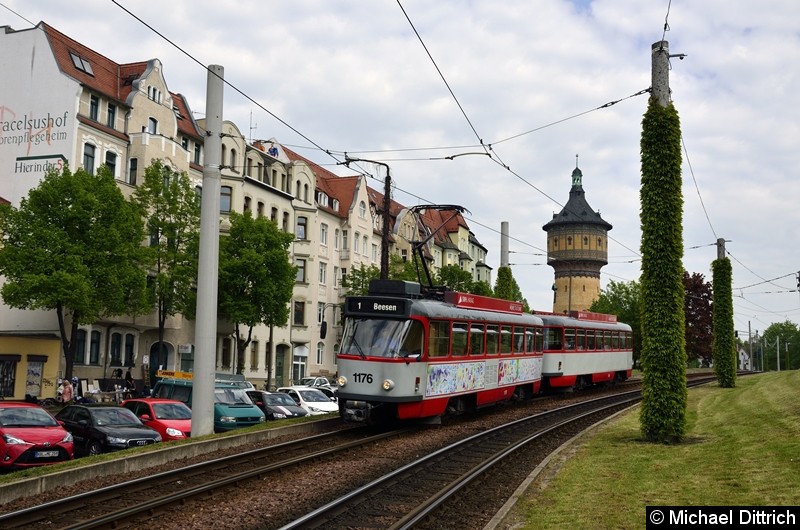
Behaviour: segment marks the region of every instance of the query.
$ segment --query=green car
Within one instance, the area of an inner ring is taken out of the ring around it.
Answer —
[[[239,382],[217,380],[214,386],[214,432],[226,432],[237,428],[251,426],[265,421],[265,414],[247,397],[246,390]],[[171,399],[182,401],[191,408],[193,386],[191,380],[177,379],[162,379],[155,384],[152,393],[152,397]]]

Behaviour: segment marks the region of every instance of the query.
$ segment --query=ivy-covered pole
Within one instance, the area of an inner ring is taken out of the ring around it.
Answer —
[[[662,41],[652,45],[652,92],[642,124],[641,149],[641,165],[642,179],[640,195],[641,204],[642,254],[641,298],[643,398],[640,415],[640,427],[645,438],[653,442],[670,443],[680,441],[685,434],[687,401],[683,267],[681,164],[681,134],[678,113],[670,101],[668,80],[669,56],[668,42]]]
[[[714,370],[721,388],[735,388],[738,357],[735,349],[732,293],[732,265],[725,254],[724,239],[720,238],[717,242],[718,248],[718,257],[712,264],[713,300],[713,335],[712,354],[714,361]]]

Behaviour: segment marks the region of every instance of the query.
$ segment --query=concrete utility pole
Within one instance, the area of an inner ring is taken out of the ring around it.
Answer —
[[[669,46],[668,41],[659,41],[651,45],[651,95],[656,98],[659,103],[662,107],[666,107],[669,103],[670,99],[669,78]]]
[[[197,297],[192,407],[192,438],[214,433],[214,390],[216,355],[219,248],[220,174],[222,143],[221,136],[223,105],[224,67],[210,64],[207,75],[206,130],[201,207],[199,258],[197,285]]]
[[[505,221],[501,222],[501,226],[500,265],[502,267],[509,267],[509,223]]]

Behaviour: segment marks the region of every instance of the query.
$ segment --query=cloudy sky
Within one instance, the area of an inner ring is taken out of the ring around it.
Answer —
[[[710,280],[717,239],[723,238],[733,266],[735,326],[740,335],[765,329],[770,323],[800,320],[797,274],[800,269],[800,124],[797,97],[800,92],[800,3],[796,0],[726,1],[656,0],[435,0],[288,0],[178,0],[164,3],[134,0],[0,0],[0,24],[22,30],[42,20],[118,63],[160,58],[169,89],[186,95],[197,117],[204,114],[206,73],[202,65],[220,64],[226,75],[224,118],[233,121],[249,139],[275,139],[341,175],[349,172],[336,164],[344,153],[389,164],[397,201],[409,206],[423,203],[456,204],[466,207],[469,226],[489,252],[488,263],[496,270],[500,264],[500,223],[509,222],[511,269],[531,307],[548,310],[552,307],[553,270],[545,264],[546,233],[541,229],[567,201],[577,154],[588,203],[611,224],[608,265],[603,268],[601,284],[640,278],[640,170],[639,141],[651,78],[651,44],[667,40],[673,57],[669,81],[683,134],[684,266]],[[362,163],[362,169],[382,179],[383,168]],[[369,185],[382,190],[382,181],[375,179]]]

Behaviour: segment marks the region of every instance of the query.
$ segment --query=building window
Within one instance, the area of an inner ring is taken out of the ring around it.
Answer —
[[[584,246],[588,246],[589,242],[589,238],[585,236],[583,238],[583,244]]]
[[[258,370],[258,351],[259,343],[256,341],[252,341],[250,351],[250,370]]]
[[[295,264],[297,268],[297,272],[296,281],[298,283],[306,283],[306,259],[296,259]]]
[[[340,245],[341,235],[340,229],[336,228],[334,234],[334,247],[337,251],[338,250],[340,249]]]
[[[134,344],[135,338],[133,334],[125,334],[125,366],[131,367],[134,366]]]
[[[157,134],[158,130],[158,121],[154,118],[150,117],[148,120],[147,132],[151,134]]]
[[[106,125],[110,128],[115,129],[116,113],[116,106],[112,104],[108,104],[107,110],[107,114]]]
[[[338,266],[334,266],[333,272],[334,280],[334,287],[338,287],[340,283],[339,278],[339,268]]]
[[[131,158],[130,161],[128,175],[128,183],[132,185],[136,185],[137,181],[138,165],[138,158]]]
[[[194,146],[194,163],[196,164],[200,164],[201,156],[201,144],[199,143],[195,143]]]
[[[107,150],[105,160],[105,164],[110,170],[112,175],[116,177],[116,163],[117,157],[116,153],[111,152]]]
[[[289,214],[288,212],[284,212],[283,214],[282,229],[284,232],[288,232],[289,220]]]
[[[309,201],[309,188],[308,184],[305,184],[304,187],[304,202],[308,203]]]
[[[94,365],[99,365],[99,361],[100,343],[101,333],[98,331],[91,331],[90,347],[89,364]]]
[[[323,246],[327,246],[328,225],[324,223],[323,222],[320,226],[320,244]]]
[[[318,309],[317,313],[318,313],[317,323],[321,323],[324,321],[324,317],[325,303],[323,302],[318,302]]]
[[[305,301],[294,301],[293,308],[293,325],[298,326],[305,326]]]
[[[296,236],[297,240],[306,240],[307,238],[306,236],[307,218],[302,216],[298,216],[297,221]]]
[[[362,251],[364,255],[367,255],[368,249],[368,239],[366,235],[364,237],[363,235],[362,246]]]
[[[316,363],[317,365],[321,365],[323,364],[324,356],[324,343],[321,341],[317,343],[316,354]]]
[[[79,56],[76,54],[71,52],[70,54],[73,64],[77,69],[86,73],[90,75],[94,76],[92,68],[89,60]]]
[[[84,146],[83,165],[86,172],[94,176],[95,164],[95,153],[96,149],[95,146],[87,143]]]
[[[80,329],[77,332],[76,344],[74,356],[74,364],[85,364],[86,341],[87,335],[86,330]]]
[[[119,333],[113,333],[111,337],[110,352],[110,365],[115,366],[121,366],[121,345],[122,335]]]
[[[374,262],[378,261],[378,248],[377,244],[373,244],[372,247],[372,261]]]
[[[366,218],[366,205],[364,201],[359,202],[359,216],[362,220]]]
[[[11,355],[0,355],[0,396],[13,396],[15,392],[16,371],[17,365],[21,359],[20,355],[13,354]]]
[[[348,230],[342,230],[342,248],[343,250],[347,250],[349,249],[348,236]]]
[[[354,249],[354,254],[358,254],[359,253],[360,243],[360,233],[356,231],[354,239],[354,244],[353,251]]]
[[[277,218],[278,210],[276,207],[272,207],[271,210],[271,214],[270,219],[277,224]]]
[[[222,339],[221,363],[223,368],[231,368],[231,340],[227,339]]]
[[[259,201],[258,200],[257,207],[257,216],[259,217],[263,217],[264,213],[265,204],[263,202]]]
[[[238,166],[237,165],[237,152],[235,149],[231,149],[230,152],[230,168],[234,171],[236,171]]]
[[[232,199],[232,188],[229,186],[221,186],[220,191],[220,213],[230,213],[231,209]]]
[[[98,121],[99,111],[99,98],[95,95],[90,95],[89,112],[89,118],[94,121]]]
[[[327,272],[327,263],[320,263],[319,272],[319,282],[322,286],[326,284]]]

